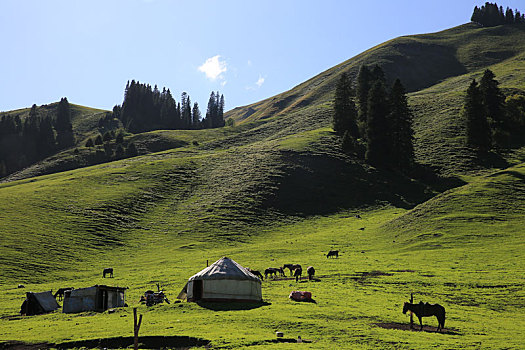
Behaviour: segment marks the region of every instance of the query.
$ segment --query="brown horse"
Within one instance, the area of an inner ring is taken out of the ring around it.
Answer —
[[[406,314],[407,310],[413,312],[419,320],[421,326],[420,330],[424,329],[423,328],[422,321],[422,317],[432,316],[436,316],[438,322],[438,326],[437,331],[441,331],[444,327],[445,321],[445,308],[438,304],[432,304],[420,302],[419,304],[414,304],[405,302],[403,308],[403,314]]]
[[[66,288],[59,288],[55,294],[53,295],[56,300],[58,296],[58,300],[61,301],[63,298],[66,291],[69,291],[75,289],[72,287],[68,287]]]
[[[315,275],[315,270],[313,266],[310,266],[307,268],[308,280],[312,280],[314,275]]]

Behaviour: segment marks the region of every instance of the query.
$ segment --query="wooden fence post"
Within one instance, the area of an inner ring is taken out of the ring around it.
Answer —
[[[138,323],[137,322],[137,308],[133,308],[134,318],[134,349],[137,350],[138,350],[138,335],[141,324],[142,319],[143,315],[140,315]]]
[[[413,329],[413,314],[414,313],[410,312],[410,329]],[[410,302],[412,305],[413,303],[413,293],[411,293]]]

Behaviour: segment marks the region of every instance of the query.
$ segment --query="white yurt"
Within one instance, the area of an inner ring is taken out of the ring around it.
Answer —
[[[257,302],[262,300],[261,281],[257,277],[246,270],[246,269],[230,258],[224,257],[214,263],[191,277],[190,277],[186,286],[187,301],[252,301]]]

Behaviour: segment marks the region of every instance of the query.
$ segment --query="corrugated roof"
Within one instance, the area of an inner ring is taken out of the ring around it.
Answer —
[[[258,278],[250,273],[243,267],[232,259],[225,257],[223,257],[208,267],[189,278],[189,281],[196,280],[218,280],[222,279],[239,280],[251,280],[261,282]]]

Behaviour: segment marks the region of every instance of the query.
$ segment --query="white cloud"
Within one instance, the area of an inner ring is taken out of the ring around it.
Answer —
[[[265,78],[261,76],[259,76],[259,78],[255,84],[260,88],[264,82],[265,80]]]
[[[256,90],[260,88],[263,84],[265,81],[265,77],[262,77],[260,74],[259,77],[257,81],[254,84],[246,86],[245,89],[248,90]]]
[[[252,66],[252,62],[253,61],[249,60],[248,59],[247,64],[250,68]]]
[[[222,73],[227,72],[227,65],[225,61],[220,59],[221,58],[220,54],[215,56],[207,59],[204,64],[198,67],[198,70],[204,73],[208,79],[214,81],[218,79],[224,79]]]

